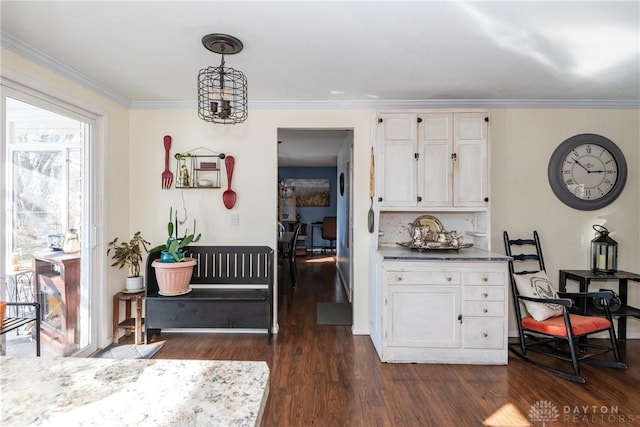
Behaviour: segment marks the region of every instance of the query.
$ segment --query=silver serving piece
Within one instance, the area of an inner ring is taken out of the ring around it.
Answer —
[[[424,215],[417,218],[411,223],[407,224],[407,228],[412,241],[397,244],[414,249],[436,249],[445,250],[450,249],[457,250],[461,248],[467,248],[474,245],[464,243],[462,234],[454,230],[448,232],[437,218],[430,215]]]

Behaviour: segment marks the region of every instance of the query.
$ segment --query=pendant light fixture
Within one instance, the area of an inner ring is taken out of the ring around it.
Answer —
[[[247,79],[242,72],[225,66],[225,55],[233,55],[243,50],[243,43],[235,37],[229,35],[215,33],[203,36],[202,41],[205,48],[221,55],[221,63],[219,67],[208,67],[201,70],[198,75],[198,114],[200,118],[208,122],[224,124],[234,124],[244,122],[248,116],[247,107]]]

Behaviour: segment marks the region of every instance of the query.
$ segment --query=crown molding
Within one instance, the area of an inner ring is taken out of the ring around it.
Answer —
[[[640,100],[601,100],[597,99],[585,100],[541,99],[449,99],[427,100],[378,100],[305,100],[249,101],[249,109],[265,109],[276,110],[299,109],[420,109],[453,108],[511,109],[516,108],[533,109],[531,108],[560,109],[640,109]],[[197,109],[197,103],[193,101],[131,101],[130,109]]]
[[[294,109],[394,109],[407,108],[420,109],[443,108],[488,108],[495,109],[518,108],[603,109],[640,109],[640,99],[628,100],[622,100],[578,99],[574,100],[556,99],[439,99],[395,100],[369,99],[365,100],[263,100],[249,101],[249,109],[269,109],[273,110]],[[0,42],[1,46],[58,74],[127,108],[134,110],[165,109],[186,109],[193,110],[197,109],[197,101],[157,101],[131,100],[104,86],[68,66],[10,35],[0,30]]]
[[[23,57],[56,73],[69,80],[103,96],[125,107],[130,108],[131,102],[129,99],[106,87],[50,56],[3,31],[0,31],[0,45],[5,48]]]

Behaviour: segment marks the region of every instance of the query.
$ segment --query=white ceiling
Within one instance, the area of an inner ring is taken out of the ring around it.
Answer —
[[[250,1],[1,1],[2,45],[36,60],[102,92],[133,109],[152,105],[195,106],[197,72],[208,65],[219,65],[220,57],[202,47],[201,37],[214,32],[232,34],[244,42],[244,51],[226,58],[226,65],[240,70],[248,77],[249,109],[284,104],[399,106],[404,105],[515,105],[540,102],[564,104],[585,102],[638,107],[640,99],[640,1],[581,1],[497,1],[318,1]]]

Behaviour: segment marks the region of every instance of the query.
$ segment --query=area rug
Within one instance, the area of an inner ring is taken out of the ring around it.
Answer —
[[[113,344],[97,353],[92,357],[99,358],[124,359],[149,359],[154,355],[162,348],[162,344],[132,345],[115,345]]]
[[[351,303],[317,303],[317,325],[341,325],[352,326],[352,307]]]

